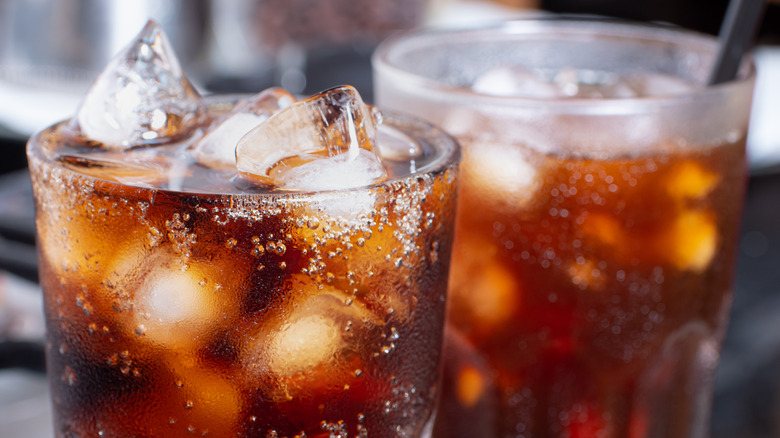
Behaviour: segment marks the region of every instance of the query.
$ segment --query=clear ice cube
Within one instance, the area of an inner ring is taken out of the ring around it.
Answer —
[[[382,122],[378,112],[367,106],[353,87],[341,86],[295,103],[271,116],[267,121],[256,127],[240,140],[236,148],[237,170],[243,175],[268,186],[284,190],[328,190],[358,187],[381,181],[387,176],[376,147],[377,124]]]
[[[132,43],[114,57],[92,85],[76,114],[75,118],[82,135],[110,149],[119,150],[164,143],[187,137],[195,130],[205,115],[205,107],[201,97],[194,87],[184,75],[170,43],[159,25],[150,20]]]
[[[216,168],[236,168],[236,146],[241,138],[254,128],[265,121],[276,112],[289,106],[296,101],[295,97],[285,90],[278,88],[270,88],[238,103],[234,109],[227,115],[214,123],[202,139],[194,146],[193,154],[198,162],[206,166]]]

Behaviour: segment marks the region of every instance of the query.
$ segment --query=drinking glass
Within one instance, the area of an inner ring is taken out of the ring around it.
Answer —
[[[449,262],[454,221],[459,148],[451,137],[420,120],[388,112],[378,130],[378,145],[385,154],[390,178],[367,186],[323,190],[274,190],[239,181],[235,168],[213,169],[192,161],[190,145],[197,137],[165,145],[121,151],[103,149],[93,140],[73,135],[70,122],[59,123],[34,136],[27,145],[36,205],[40,269],[47,327],[47,367],[52,393],[56,436],[154,437],[231,436],[259,437],[396,436],[418,437],[430,432],[437,394]],[[210,97],[206,120],[218,120],[232,109],[237,99]]]
[[[400,109],[422,116],[457,137],[464,149],[450,284],[443,395],[435,436],[616,437],[703,437],[707,434],[713,379],[730,306],[740,217],[746,180],[745,144],[754,78],[753,65],[746,59],[736,80],[716,86],[706,86],[718,47],[715,38],[671,27],[601,20],[554,19],[518,21],[467,29],[420,30],[385,40],[373,57],[376,102],[381,108]]]

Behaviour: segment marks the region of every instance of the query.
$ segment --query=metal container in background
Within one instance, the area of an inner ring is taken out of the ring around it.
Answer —
[[[91,82],[107,63],[143,26],[148,19],[154,19],[164,28],[183,66],[197,83],[199,73],[206,70],[201,64],[203,48],[207,37],[206,26],[209,6],[205,0],[5,0],[0,3],[0,96],[0,124],[21,135],[28,135],[53,121],[70,116]]]

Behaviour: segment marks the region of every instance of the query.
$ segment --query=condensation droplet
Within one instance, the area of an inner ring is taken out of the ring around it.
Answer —
[[[77,378],[75,373],[71,367],[70,366],[66,366],[61,376],[61,380],[66,383],[70,386],[74,386],[77,382]]]
[[[396,328],[395,327],[391,327],[390,330],[390,334],[388,337],[389,340],[394,341],[399,339],[399,335]]]

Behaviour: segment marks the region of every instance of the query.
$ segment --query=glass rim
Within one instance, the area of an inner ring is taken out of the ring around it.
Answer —
[[[737,79],[712,86],[698,87],[686,93],[625,98],[602,98],[598,99],[570,97],[563,99],[553,99],[541,97],[505,96],[480,93],[464,87],[448,84],[413,73],[393,63],[392,56],[403,54],[423,43],[427,45],[434,41],[452,41],[456,39],[472,40],[485,36],[486,42],[511,40],[538,35],[543,36],[551,30],[565,38],[589,36],[604,38],[626,38],[638,42],[666,42],[681,48],[697,48],[711,51],[715,56],[718,41],[716,37],[669,24],[641,22],[597,16],[557,15],[537,17],[522,18],[476,26],[419,28],[399,33],[384,40],[373,53],[371,60],[375,78],[386,75],[393,77],[400,87],[411,90],[416,94],[451,102],[466,102],[494,107],[558,111],[573,114],[618,114],[656,112],[665,107],[722,98],[741,89],[750,90],[756,76],[756,70],[751,53],[744,56]],[[629,105],[635,109],[627,112]]]
[[[111,185],[152,190],[161,192],[210,197],[228,196],[271,197],[283,198],[323,194],[336,196],[342,194],[373,189],[443,171],[457,166],[461,158],[461,148],[457,140],[449,134],[436,126],[418,117],[393,110],[382,110],[382,123],[378,126],[378,130],[392,128],[418,141],[422,134],[429,139],[436,138],[436,142],[427,141],[436,149],[436,157],[429,163],[413,172],[389,177],[385,180],[365,185],[338,189],[310,190],[284,190],[270,189],[266,191],[246,191],[238,189],[234,192],[217,191],[211,192],[200,190],[182,190],[131,184],[87,174],[63,165],[54,156],[47,153],[44,144],[50,141],[44,136],[52,134],[69,124],[72,119],[61,120],[33,134],[26,143],[26,153],[28,157],[28,168],[32,169],[31,157],[85,179]],[[215,107],[234,103],[247,94],[213,94],[203,96],[207,106]]]

